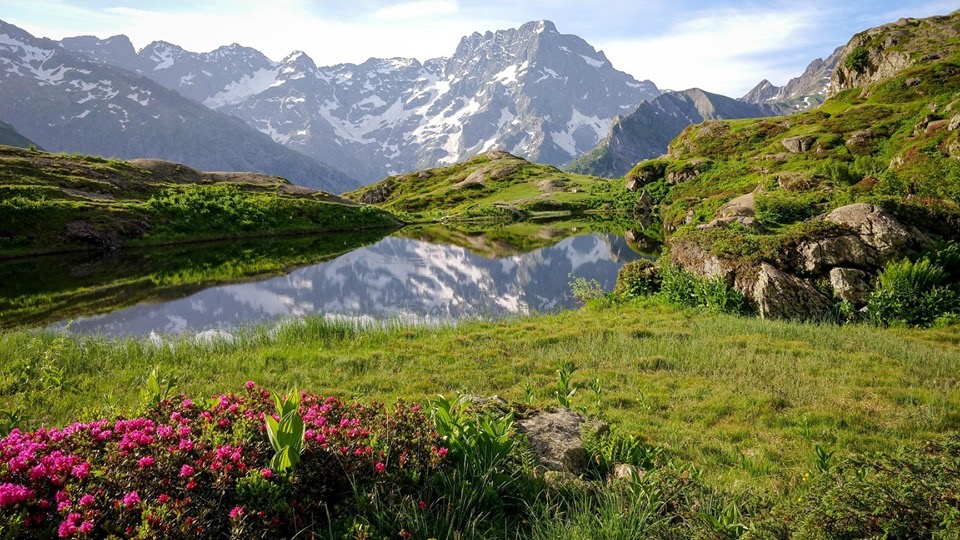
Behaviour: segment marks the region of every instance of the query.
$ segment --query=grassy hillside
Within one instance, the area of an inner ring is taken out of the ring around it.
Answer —
[[[632,207],[632,194],[624,194],[621,182],[563,172],[552,166],[533,163],[504,152],[492,151],[474,157],[465,162],[446,167],[430,169],[389,178],[345,195],[349,199],[376,205],[399,215],[422,219],[439,219],[514,216],[540,212],[564,211],[575,212]]]
[[[757,120],[713,121],[689,127],[671,145],[666,159],[642,162],[627,174],[627,179],[637,178],[662,199],[661,212],[666,230],[695,241],[719,255],[775,259],[780,245],[812,232],[804,220],[843,205],[861,201],[881,205],[905,222],[940,237],[960,238],[960,110],[960,53],[941,54],[864,88],[850,88],[827,100],[820,108],[786,117]],[[697,226],[712,221],[723,204],[738,196],[754,192],[759,229],[729,228],[700,231]],[[667,185],[672,173],[676,185]],[[792,140],[795,149],[786,148]],[[794,151],[802,143],[803,151]]]
[[[156,160],[118,161],[89,156],[55,154],[0,146],[0,258],[18,255],[90,249],[114,249],[121,245],[132,246],[220,238],[325,231],[339,231],[394,227],[397,222],[385,212],[371,207],[360,206],[329,194],[293,185],[281,178],[249,173],[205,173],[178,164]]]

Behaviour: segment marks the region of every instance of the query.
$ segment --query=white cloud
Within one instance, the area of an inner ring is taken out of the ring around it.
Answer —
[[[764,77],[775,78],[779,75],[788,78],[800,73],[781,69],[782,74],[774,73],[777,69],[776,55],[808,44],[806,36],[817,20],[815,11],[767,12],[725,10],[703,15],[678,23],[659,36],[599,41],[598,45],[617,68],[639,77],[653,80],[658,86],[678,90],[695,87],[736,97],[743,94]]]

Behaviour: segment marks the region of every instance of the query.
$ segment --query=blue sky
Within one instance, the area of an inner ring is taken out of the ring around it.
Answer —
[[[164,40],[198,53],[235,42],[259,49],[275,61],[295,50],[304,50],[320,65],[363,61],[370,57],[413,57],[421,60],[453,54],[460,37],[476,31],[514,28],[530,20],[548,19],[554,22],[561,33],[576,34],[607,54],[614,66],[641,79],[650,79],[662,88],[683,89],[695,86],[738,98],[765,77],[778,85],[801,73],[810,60],[827,55],[856,32],[906,16],[923,17],[960,10],[960,0],[855,0],[753,1],[633,0],[584,1],[562,0],[349,0],[255,0],[149,0],[4,0],[0,17],[38,36],[57,39],[75,35],[106,37],[121,33],[129,36],[137,49],[155,40]]]

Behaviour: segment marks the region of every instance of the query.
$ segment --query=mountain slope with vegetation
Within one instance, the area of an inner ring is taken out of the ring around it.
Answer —
[[[612,178],[622,177],[637,161],[656,157],[666,152],[669,142],[682,132],[686,126],[713,119],[736,119],[782,115],[782,110],[775,106],[764,104],[745,103],[720,95],[694,88],[679,92],[667,92],[652,100],[641,103],[634,112],[624,117],[615,118],[606,137],[592,149],[565,168],[572,172]]]
[[[31,140],[19,133],[15,128],[15,127],[5,122],[0,121],[0,145],[10,146],[22,148],[38,148],[38,146]]]
[[[835,70],[831,87],[837,92],[819,108],[787,117],[758,120],[712,121],[688,128],[672,144],[664,159],[641,162],[627,174],[628,182],[663,195],[659,203],[673,261],[698,274],[717,277],[742,291],[764,315],[764,301],[778,295],[794,306],[780,316],[821,316],[841,299],[861,308],[866,297],[844,297],[843,287],[872,288],[879,272],[889,262],[936,247],[936,241],[960,240],[960,11],[949,16],[902,21],[857,34],[843,51],[843,66]]]
[[[91,249],[114,249],[122,245],[139,245],[285,233],[352,230],[395,227],[397,222],[388,214],[372,207],[360,206],[330,194],[294,185],[282,178],[253,173],[207,173],[179,164],[158,160],[119,161],[90,156],[57,154],[0,146],[0,257],[52,252]]]
[[[380,182],[346,194],[347,198],[364,203],[373,204],[402,216],[423,219],[462,219],[480,217],[526,216],[532,213],[561,211],[574,212],[609,209],[620,207],[632,208],[633,194],[623,192],[622,182],[564,172],[553,166],[533,163],[502,151],[491,151],[474,157],[460,164],[390,177]]]

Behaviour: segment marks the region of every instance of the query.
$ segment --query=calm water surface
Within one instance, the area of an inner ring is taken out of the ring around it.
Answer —
[[[144,336],[152,334],[197,333],[314,314],[364,321],[391,319],[433,322],[449,322],[467,318],[492,318],[575,307],[576,301],[570,296],[570,275],[597,280],[608,291],[614,284],[620,266],[639,257],[619,235],[595,234],[566,238],[555,245],[522,254],[498,258],[484,258],[463,247],[390,236],[326,262],[301,268],[281,277],[254,282],[211,287],[177,300],[133,306],[106,314],[69,321],[70,332]],[[67,320],[53,326],[64,328]]]
[[[210,246],[199,250],[204,256],[186,254],[172,262],[149,262],[151,257],[170,257],[171,251],[153,252],[141,258],[108,259],[71,267],[68,273],[53,267],[43,278],[43,260],[17,270],[17,266],[0,268],[0,273],[8,285],[0,288],[0,309],[7,305],[5,325],[43,325],[76,333],[127,336],[229,332],[239,326],[275,323],[280,320],[313,315],[358,321],[397,320],[427,323],[453,322],[469,318],[490,318],[552,311],[577,306],[570,293],[570,275],[597,280],[606,290],[612,289],[620,266],[640,257],[621,236],[610,234],[588,234],[566,238],[550,246],[523,253],[508,248],[509,255],[496,255],[498,243],[485,240],[481,249],[471,243],[480,236],[457,242],[475,248],[476,253],[462,246],[395,236],[331,248],[325,244],[311,247],[317,252],[316,262],[273,277],[245,278],[245,282],[222,285],[215,284],[236,279],[189,280],[198,269],[221,271],[239,261],[263,260],[255,246]],[[296,252],[301,243],[288,248],[271,245],[269,258]],[[165,287],[171,276],[188,276],[183,286]],[[98,278],[109,267],[114,273]],[[136,272],[142,260],[144,269]]]

